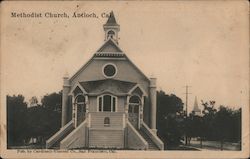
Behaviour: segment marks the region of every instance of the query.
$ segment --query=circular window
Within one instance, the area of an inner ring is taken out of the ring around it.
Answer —
[[[109,78],[114,77],[117,71],[115,65],[111,64],[106,64],[103,69],[103,72],[105,76]]]

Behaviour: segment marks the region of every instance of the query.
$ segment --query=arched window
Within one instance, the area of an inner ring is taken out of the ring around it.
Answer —
[[[128,112],[131,113],[138,113],[139,111],[139,106],[141,102],[140,98],[137,96],[132,96],[131,98],[130,96],[129,103],[129,108]]]
[[[108,33],[107,38],[113,38],[115,34],[116,33],[112,30],[108,31],[107,35]]]
[[[117,97],[116,97],[112,95],[101,95],[103,96],[99,96],[98,99],[99,107],[99,111],[103,111],[114,112],[116,111],[116,107]]]
[[[75,100],[76,103],[84,103],[85,101],[85,97],[82,95],[78,95]]]
[[[82,95],[78,95],[77,97],[76,95],[75,102],[75,103],[78,109],[82,112],[86,112],[85,101],[85,97]]]
[[[104,126],[110,126],[110,118],[109,117],[105,117],[104,120]]]
[[[130,105],[131,104],[135,104],[139,105],[141,101],[139,97],[137,96],[131,96],[129,100]]]

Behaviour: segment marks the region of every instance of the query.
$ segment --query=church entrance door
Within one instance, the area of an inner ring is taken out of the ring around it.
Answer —
[[[77,126],[81,124],[84,120],[85,119],[86,109],[85,104],[79,105],[81,104],[77,105]]]
[[[139,96],[134,96],[136,95],[132,96],[131,96],[129,100],[129,107],[128,114],[128,118],[131,124],[137,129],[139,128],[139,112],[141,104],[141,101]]]
[[[130,104],[129,107],[128,116],[129,114],[129,120],[132,125],[137,129],[138,127],[139,113],[139,105],[134,105]]]
[[[85,119],[86,112],[86,108],[85,99],[83,95],[79,95],[78,97],[77,95],[76,102],[76,124],[77,126],[81,124]]]

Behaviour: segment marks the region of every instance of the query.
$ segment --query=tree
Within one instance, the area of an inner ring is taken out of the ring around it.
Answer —
[[[232,118],[232,124],[231,122],[232,127],[231,132],[230,130],[231,134],[229,140],[233,142],[240,142],[241,140],[242,124],[242,109],[240,108],[237,110],[233,111]]]
[[[36,96],[34,96],[32,97],[31,98],[29,101],[30,101],[30,106],[37,106],[38,104],[38,100]]]
[[[234,127],[233,126],[233,110],[229,108],[224,106],[220,106],[219,109],[218,113],[217,111],[214,121],[215,119],[215,127],[214,125],[216,132],[216,139],[220,141],[221,143],[221,150],[223,150],[223,144],[225,140],[230,141],[232,137],[232,131]]]
[[[58,93],[54,93],[48,94],[43,97],[41,101],[42,105],[38,104],[38,101],[36,97],[32,97],[31,99],[31,103],[37,103],[27,109],[27,117],[26,122],[29,130],[27,134],[29,138],[37,138],[40,145],[41,144],[45,144],[45,141],[50,137],[56,132],[58,131],[60,127],[61,117],[61,104],[60,106],[61,100],[61,94],[60,92]]]
[[[221,150],[223,150],[223,145],[224,141],[235,142],[241,142],[241,108],[237,110],[234,110],[228,107],[224,106],[220,106],[218,110],[215,109],[215,103],[214,101],[206,102],[205,103],[202,101],[204,108],[203,112],[204,116],[202,117],[203,125],[203,136],[206,140],[219,141],[221,142]]]
[[[23,144],[23,140],[27,138],[27,126],[26,122],[27,116],[26,109],[27,111],[27,103],[23,100],[25,99],[24,96],[19,94],[19,95],[16,96],[16,95],[11,96],[7,95],[7,143],[8,147],[10,146]]]
[[[20,95],[16,96],[7,96],[7,139],[8,147],[12,146],[23,145],[25,140],[32,138],[40,138],[42,143],[59,130],[61,121],[61,97],[62,93],[60,92],[58,93],[54,93],[45,95],[42,99],[42,104],[44,105],[39,105],[36,96],[32,97],[30,101],[33,106],[28,108],[26,102],[24,102],[24,96]]]
[[[203,122],[204,126],[203,133],[202,133],[204,138],[208,140],[214,140],[215,136],[216,136],[214,124],[215,121],[214,120],[216,113],[217,113],[217,109],[215,109],[215,101],[203,102],[202,100],[202,106],[203,104],[204,108],[202,112],[203,116]]]
[[[157,124],[158,134],[160,137],[164,142],[168,149],[170,149],[180,144],[183,136],[184,131],[183,119],[184,115],[183,110],[183,104],[182,100],[178,97],[172,94],[170,95],[166,95],[164,91],[160,91],[158,92],[157,93]]]
[[[41,101],[42,105],[43,106],[48,109],[52,111],[61,111],[62,99],[62,91],[58,92],[60,93],[53,92],[55,93],[48,94],[43,97]]]
[[[62,91],[58,92],[60,93],[53,92],[55,93],[48,94],[43,97],[41,101],[43,107],[45,108],[44,112],[45,114],[43,115],[44,119],[43,124],[46,128],[46,133],[47,131],[46,138],[49,137],[59,130],[59,129],[61,125],[61,115],[62,97]]]
[[[186,134],[188,139],[188,143],[190,144],[191,138],[200,138],[201,146],[202,148],[202,138],[204,138],[204,130],[205,128],[203,123],[204,121],[203,122],[203,117],[201,116],[196,115],[192,113],[190,113],[190,114],[187,118],[185,124],[186,130]]]
[[[40,105],[39,105],[32,107],[28,108],[27,113],[28,115],[27,120],[27,124],[29,128],[29,133],[28,131],[29,137],[30,138],[37,138],[41,140],[38,140],[42,143],[57,131],[60,127],[60,118],[61,114],[55,111],[52,111]]]

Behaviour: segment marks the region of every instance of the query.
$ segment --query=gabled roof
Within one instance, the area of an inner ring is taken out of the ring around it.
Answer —
[[[122,53],[122,51],[112,39],[109,39],[109,40],[105,42],[102,46],[97,52],[102,52],[117,53]]]
[[[115,94],[123,93],[127,93],[137,84],[135,83],[126,81],[122,81],[113,79],[103,79],[105,80],[88,81],[84,82],[80,82],[80,84],[84,89],[87,93],[94,94],[99,94],[105,92],[111,92]]]
[[[115,55],[117,56],[114,56],[115,54],[111,54],[103,53],[105,54],[99,53],[94,54],[83,66],[82,64],[82,66],[76,73],[71,76],[69,80],[71,81],[75,79],[74,78],[78,76],[84,69],[85,71],[85,69],[95,58],[96,57],[103,57],[107,56],[111,57],[111,56],[112,55],[112,57],[118,57],[117,55],[122,56],[120,57],[125,57],[131,65],[133,65],[135,69],[149,81],[150,81],[148,77],[132,62],[124,53],[120,54],[121,53],[117,54]]]
[[[110,39],[105,42],[96,52],[90,59],[87,63],[82,66],[76,73],[71,76],[70,81],[72,82],[90,63],[95,59],[99,58],[108,59],[106,58],[113,59],[120,59],[124,60],[125,59],[134,66],[135,69],[149,81],[149,78],[133,63],[123,52],[119,47],[115,41],[110,38]],[[107,22],[104,26],[105,28],[105,26],[109,27],[110,26],[119,27],[119,26],[116,22],[113,11],[111,12]]]
[[[106,23],[106,24],[103,25],[105,26],[119,26],[116,21],[113,11],[111,11],[110,15]]]
[[[111,39],[110,39],[106,41],[95,54],[94,57],[117,57],[115,58],[119,57],[123,57],[124,55],[124,54],[117,44]]]

